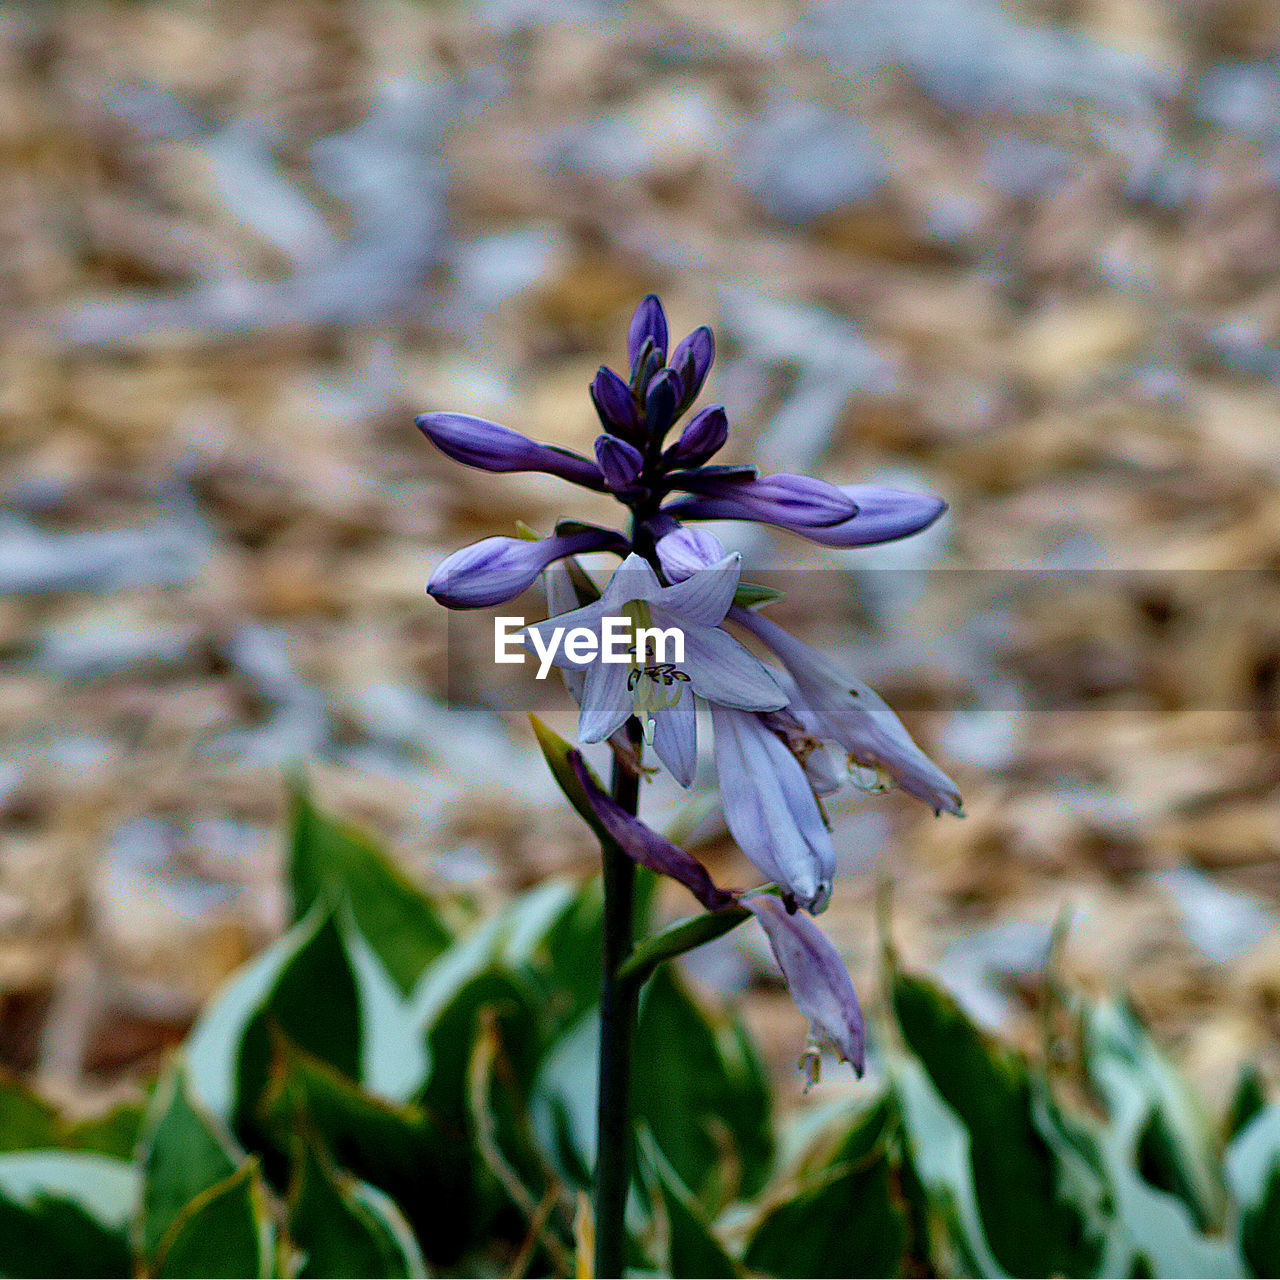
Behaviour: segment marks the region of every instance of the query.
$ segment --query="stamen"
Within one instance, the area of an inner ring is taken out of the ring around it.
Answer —
[[[634,713],[644,726],[645,740],[651,744],[655,726],[653,716],[654,712],[677,705],[683,691],[683,685],[689,683],[690,677],[670,664],[633,666],[628,677],[628,690],[632,695]]]

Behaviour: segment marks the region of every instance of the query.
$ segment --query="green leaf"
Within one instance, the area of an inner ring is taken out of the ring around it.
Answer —
[[[108,1228],[125,1230],[132,1218],[139,1200],[140,1182],[138,1173],[128,1162],[95,1154],[52,1151],[36,1151],[0,1155],[0,1194],[15,1203],[25,1204],[42,1195],[75,1201],[88,1213]]]
[[[266,1194],[255,1161],[247,1161],[239,1170],[198,1194],[177,1216],[158,1248],[156,1265],[151,1272],[155,1277],[267,1277],[275,1274],[275,1229],[268,1210]]]
[[[1091,1274],[1100,1254],[1098,1244],[1087,1241],[1082,1214],[1062,1197],[1055,1155],[1034,1124],[1032,1087],[1026,1064],[1020,1057],[988,1044],[950,996],[928,983],[898,971],[893,974],[893,1007],[905,1042],[922,1063],[942,1099],[968,1130],[974,1189],[988,1244],[1005,1269],[1017,1275]]]
[[[1238,1136],[1251,1121],[1266,1108],[1265,1084],[1256,1063],[1248,1062],[1241,1067],[1228,1109],[1226,1120],[1226,1135],[1229,1140]]]
[[[23,1082],[0,1070],[0,1152],[56,1148],[95,1152],[125,1158],[131,1156],[136,1145],[143,1109],[137,1103],[121,1103],[105,1113],[73,1124],[69,1123],[52,1104],[40,1097]]]
[[[44,1277],[67,1276],[127,1277],[133,1275],[133,1261],[124,1231],[110,1231],[71,1200],[40,1196],[27,1206],[17,1206],[0,1193],[0,1275],[11,1277]]]
[[[780,593],[772,589],[761,585],[744,582],[740,582],[734,595],[732,603],[739,607],[747,609],[770,604],[780,601],[783,597]]]
[[[639,1141],[643,1169],[651,1174],[651,1195],[660,1202],[666,1227],[666,1274],[675,1277],[737,1277],[743,1274],[742,1269],[717,1238],[703,1211],[653,1139],[651,1131],[647,1127],[640,1130]]]
[[[295,782],[292,792],[292,827],[286,868],[294,923],[302,919],[319,900],[338,908],[349,903],[357,927],[404,995],[408,993],[426,966],[449,945],[453,937],[426,896],[380,848],[366,836],[317,812],[301,782]]]
[[[127,1162],[93,1154],[38,1151],[0,1155],[0,1274],[11,1276],[84,1276],[125,1277],[133,1274],[133,1261],[126,1234],[138,1200],[139,1178]]]
[[[827,1162],[832,1167],[843,1164],[860,1163],[870,1158],[875,1152],[885,1149],[892,1131],[900,1126],[901,1118],[889,1094],[882,1094],[855,1115],[852,1122],[838,1140]]]
[[[267,1087],[272,1054],[271,1035],[276,1029],[300,1047],[355,1080],[361,1076],[363,1020],[355,974],[332,910],[319,902],[299,928],[305,930],[295,950],[284,963],[266,997],[245,1028],[239,1047],[234,1130],[251,1149],[256,1149],[259,1103]]]
[[[1280,1166],[1273,1166],[1265,1191],[1259,1202],[1244,1213],[1241,1220],[1241,1245],[1243,1253],[1256,1276],[1272,1276],[1280,1274]]]
[[[770,1161],[773,1146],[767,1093],[754,1063],[744,1058],[744,1040],[730,1028],[716,1025],[689,997],[669,967],[659,969],[644,992],[635,1035],[636,1073],[633,1087],[635,1115],[650,1124],[655,1140],[681,1179],[703,1203],[717,1206],[726,1197],[755,1190]]]
[[[1156,1189],[1140,1177],[1119,1155],[1114,1146],[1104,1145],[1103,1151],[1115,1206],[1116,1223],[1130,1252],[1128,1275],[1145,1273],[1161,1276],[1228,1278],[1244,1275],[1241,1259],[1234,1243],[1220,1238],[1208,1238],[1197,1231],[1185,1202],[1172,1195]],[[1106,1274],[1121,1274],[1116,1269]]]
[[[1104,1255],[1096,1272],[1101,1275],[1144,1275],[1202,1277],[1233,1277],[1243,1274],[1241,1260],[1233,1242],[1205,1237],[1196,1228],[1187,1205],[1176,1196],[1151,1186],[1132,1165],[1132,1143],[1112,1126],[1096,1131],[1079,1118],[1058,1110],[1050,1122],[1075,1151],[1082,1153],[1090,1169],[1097,1168],[1101,1176],[1099,1208],[1107,1215]]]
[[[137,1103],[128,1102],[119,1104],[101,1115],[84,1120],[67,1128],[62,1145],[69,1149],[98,1153],[127,1159],[132,1157],[137,1147],[146,1109]]]
[[[144,1257],[153,1258],[161,1241],[189,1205],[202,1193],[228,1182],[243,1160],[243,1155],[215,1119],[196,1105],[189,1096],[185,1073],[180,1066],[167,1074],[155,1093],[145,1123],[140,1165],[144,1180],[138,1225],[138,1236]]]
[[[427,1052],[419,1028],[412,1015],[411,1006],[374,951],[353,925],[344,929],[344,940],[356,980],[363,1033],[360,1080],[370,1091],[390,1101],[406,1101],[420,1090],[428,1069]]]
[[[1240,1233],[1242,1252],[1256,1276],[1280,1276],[1280,1105],[1272,1105],[1255,1116],[1232,1142],[1226,1154],[1226,1172],[1231,1190],[1240,1207]]]
[[[598,1063],[599,1025],[598,1008],[590,1008],[569,1031],[561,1034],[545,1057],[533,1088],[530,1107],[532,1124],[543,1149],[551,1153],[562,1175],[580,1188],[590,1187],[596,1152],[596,1075]]]
[[[1096,1273],[1103,1275],[1127,1273],[1132,1265],[1133,1253],[1122,1227],[1115,1219],[1114,1193],[1097,1125],[1088,1117],[1063,1111],[1053,1095],[1046,1076],[1038,1071],[1032,1078],[1033,1118],[1038,1130],[1054,1154],[1057,1165],[1059,1191],[1063,1198],[1075,1206],[1085,1225],[1086,1237],[1101,1242],[1102,1254]]]
[[[540,1252],[529,1259],[533,1271],[569,1274],[574,1270],[572,1225],[565,1217],[548,1221],[545,1207],[559,1199],[560,1188],[547,1160],[534,1139],[530,1123],[528,1092],[532,1082],[513,1069],[510,1045],[505,1042],[498,1019],[486,1017],[474,1045],[468,1072],[467,1105],[474,1145],[481,1162],[523,1222],[522,1233],[533,1232]]]
[[[744,1260],[751,1270],[779,1277],[824,1277],[895,1276],[903,1274],[907,1233],[906,1215],[894,1188],[888,1155],[883,1147],[876,1147],[857,1162],[843,1162],[806,1181],[782,1202],[774,1204],[764,1215],[752,1235]]]
[[[601,971],[603,896],[599,880],[595,879],[580,889],[567,908],[546,932],[537,953],[530,960],[530,970],[544,991],[549,1022],[556,1032],[565,1030],[579,1019],[598,999]]]
[[[403,1209],[433,1260],[448,1264],[455,1261],[472,1240],[478,1215],[466,1139],[450,1135],[445,1125],[413,1104],[394,1104],[372,1095],[322,1062],[279,1037],[270,1093],[264,1101],[264,1122],[278,1148],[286,1150],[295,1134],[309,1132],[336,1164],[388,1194]]]
[[[299,1274],[303,1277],[386,1277],[390,1280],[426,1274],[411,1233],[386,1197],[377,1196],[348,1176],[335,1169],[310,1139],[298,1141],[294,1183],[290,1193],[289,1218],[290,1236],[305,1255]]]
[[[516,975],[494,966],[481,972],[465,983],[440,1011],[426,1031],[433,1069],[418,1100],[436,1115],[459,1118],[465,1115],[467,1072],[476,1039],[489,1016],[500,1024],[504,1044],[510,1049],[515,1079],[531,1085],[543,1046],[536,993]]]
[[[1140,1165],[1146,1181],[1179,1197],[1189,1208],[1201,1229],[1221,1227],[1225,1215],[1226,1193],[1221,1170],[1221,1156],[1207,1119],[1172,1065],[1159,1051],[1134,1011],[1124,1004],[1104,1002],[1083,1010],[1083,1041],[1086,1070],[1107,1106],[1116,1143],[1130,1165]]]
[[[345,928],[343,955],[333,947],[332,920],[328,925],[327,961],[319,965],[316,990],[327,992],[319,1007],[325,1016],[316,1019],[314,993],[292,982],[293,995],[284,1000],[280,989],[285,973],[316,940],[326,919],[320,903],[310,915],[238,972],[207,1006],[185,1045],[192,1094],[215,1116],[229,1124],[235,1115],[238,1092],[248,1096],[265,1085],[264,1069],[269,1058],[270,1033],[263,1030],[273,1023],[288,1033],[292,1022],[303,1022],[304,1035],[290,1037],[314,1049],[310,1027],[336,1027],[338,1039],[349,1038],[361,1064],[356,1076],[372,1091],[391,1100],[405,1100],[420,1088],[426,1068],[425,1047],[405,1001],[368,944],[350,927]],[[251,1026],[258,1071],[248,1088],[241,1088],[242,1048]],[[352,1054],[341,1044],[341,1056],[349,1068]],[[352,976],[359,996],[354,1006],[350,998]],[[313,955],[309,963],[314,973],[321,958]]]
[[[970,1133],[942,1098],[920,1062],[912,1056],[892,1054],[888,1059],[894,1094],[901,1108],[911,1169],[926,1194],[928,1203],[926,1227],[934,1264],[939,1273],[1000,1277],[1007,1274],[993,1256],[979,1215],[974,1182]]]
[[[41,1098],[23,1082],[7,1073],[0,1072],[0,1152],[47,1148],[61,1146],[64,1131],[56,1107]]]
[[[298,948],[313,932],[316,922],[309,918],[294,927],[268,949],[238,971],[211,1000],[200,1016],[187,1040],[185,1049],[192,1094],[214,1115],[225,1122],[231,1122],[237,1089],[236,1070],[244,1031],[260,1010],[280,972]]]

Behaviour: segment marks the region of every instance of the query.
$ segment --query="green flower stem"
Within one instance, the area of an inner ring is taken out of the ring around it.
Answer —
[[[632,953],[634,933],[635,893],[635,863],[610,841],[602,844],[604,898],[597,1126],[597,1155],[595,1173],[595,1276],[622,1277],[625,1265],[625,1213],[630,1181],[632,1137],[631,1100],[632,1049],[639,985],[618,980],[620,972]],[[616,758],[613,766],[611,792],[615,801],[633,815],[638,811],[639,776]],[[627,732],[638,762],[644,741],[638,721],[633,718],[627,722]]]
[[[660,964],[725,935],[750,917],[751,913],[741,906],[731,905],[714,912],[710,912],[673,924],[658,934],[645,940],[634,950],[618,972],[617,977],[619,983],[639,990]]]

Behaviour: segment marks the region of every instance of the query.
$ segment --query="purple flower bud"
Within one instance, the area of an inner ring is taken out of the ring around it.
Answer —
[[[699,494],[699,501],[677,503],[667,509],[674,518],[729,519],[761,521],[801,531],[844,523],[856,516],[857,506],[839,488],[820,480],[802,475],[780,474],[753,480],[735,480],[696,471],[669,474],[667,481],[670,486]]]
[[[632,376],[631,385],[633,392],[641,403],[646,399],[649,384],[664,367],[663,357],[647,342],[644,350],[644,354]]]
[[[556,446],[536,443],[518,432],[480,418],[460,413],[443,412],[420,415],[415,423],[442,452],[463,464],[494,472],[542,471],[559,476],[574,483],[600,491],[606,486],[598,468],[586,458]]]
[[[680,377],[685,391],[681,409],[691,404],[698,394],[714,359],[714,338],[711,329],[704,325],[697,328],[679,343],[672,354],[669,365]]]
[[[722,406],[708,406],[697,413],[685,426],[678,441],[665,452],[663,459],[665,463],[696,467],[714,455],[726,442],[728,434],[727,417]]]
[[[687,579],[700,570],[711,567],[722,562],[726,555],[725,549],[715,537],[707,531],[692,527],[680,527],[659,539],[656,544],[656,551],[664,574],[669,582],[673,584]]]
[[[796,530],[813,541],[832,547],[843,548],[882,543],[908,537],[928,527],[946,511],[947,503],[933,496],[866,485],[841,486],[842,491],[856,504],[857,514],[850,520],[831,526]]]
[[[628,355],[633,372],[647,338],[651,340],[663,363],[665,364],[668,340],[668,325],[664,309],[656,295],[648,294],[637,307],[630,323],[628,333]]]
[[[612,434],[626,436],[635,434],[639,428],[639,417],[637,407],[628,384],[611,369],[601,365],[590,388],[591,397],[604,427]]]
[[[533,541],[508,537],[491,537],[457,551],[445,559],[432,574],[427,587],[428,593],[440,603],[450,608],[463,609],[484,607],[508,601],[523,592],[549,564],[568,555],[603,549],[626,550],[627,542],[620,534],[605,529],[591,529],[580,532]]]
[[[652,830],[620,806],[594,782],[580,753],[571,750],[569,760],[598,819],[621,849],[637,863],[659,874],[666,875],[684,884],[707,910],[716,910],[733,902],[733,895],[717,887],[706,869],[691,855]]]
[[[608,487],[615,491],[623,491],[632,487],[642,471],[644,463],[643,455],[631,445],[611,435],[605,434],[598,437],[595,443],[596,457]]]
[[[716,762],[725,822],[742,852],[756,868],[810,911],[823,911],[829,899],[835,866],[834,847],[817,801],[803,769],[786,744],[770,729],[760,715],[711,703]]]
[[[652,380],[647,387],[645,403],[645,429],[647,434],[660,440],[667,434],[674,422],[677,407],[682,397],[680,378],[671,369],[662,369]]]
[[[810,1043],[799,1063],[811,1086],[818,1078],[818,1055],[823,1048],[831,1050],[860,1076],[863,1072],[865,1053],[865,1024],[849,972],[835,948],[813,921],[800,913],[790,914],[776,898],[762,893],[740,899],[741,905],[752,911],[763,928],[793,1000],[810,1025]]]
[[[660,510],[644,522],[644,526],[648,531],[655,543],[667,535],[676,531],[682,527],[679,522],[667,515],[665,511]]]

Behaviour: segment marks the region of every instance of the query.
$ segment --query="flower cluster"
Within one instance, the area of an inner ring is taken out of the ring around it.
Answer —
[[[602,366],[589,389],[603,428],[591,459],[469,415],[430,412],[416,422],[443,453],[489,472],[539,470],[616,497],[632,514],[628,534],[567,520],[548,539],[488,538],[447,558],[429,579],[429,594],[449,608],[480,608],[515,598],[545,572],[551,619],[525,631],[544,651],[553,626],[601,631],[606,619],[630,616],[637,635],[677,628],[684,637],[684,657],[676,664],[638,644],[629,664],[577,660],[564,650],[554,657],[580,706],[579,736],[585,743],[614,738],[635,717],[655,752],[683,786],[691,785],[697,753],[695,699],[710,706],[717,772],[727,826],[748,859],[779,889],[786,909],[767,895],[746,896],[719,889],[696,860],[655,833],[594,785],[585,786],[592,808],[620,846],[640,863],[681,880],[710,911],[737,900],[759,919],[800,1008],[810,1017],[814,1041],[861,1068],[863,1027],[851,984],[831,945],[795,906],[817,914],[830,897],[836,856],[818,797],[840,786],[846,765],[872,771],[877,785],[895,784],[939,811],[962,812],[956,786],[917,747],[898,718],[876,694],[766,618],[740,583],[740,558],[690,521],[741,520],[770,523],[832,547],[852,547],[903,538],[926,528],[946,509],[938,498],[870,486],[837,486],[802,475],[759,476],[754,468],[710,463],[729,437],[724,407],[704,406],[670,439],[701,390],[714,356],[713,334],[702,325],[668,352],[668,319],[652,294],[636,310],[628,331],[629,377]],[[612,551],[623,559],[600,595],[572,557],[590,551]],[[726,621],[753,635],[779,659],[780,667],[760,662],[726,628]]]

